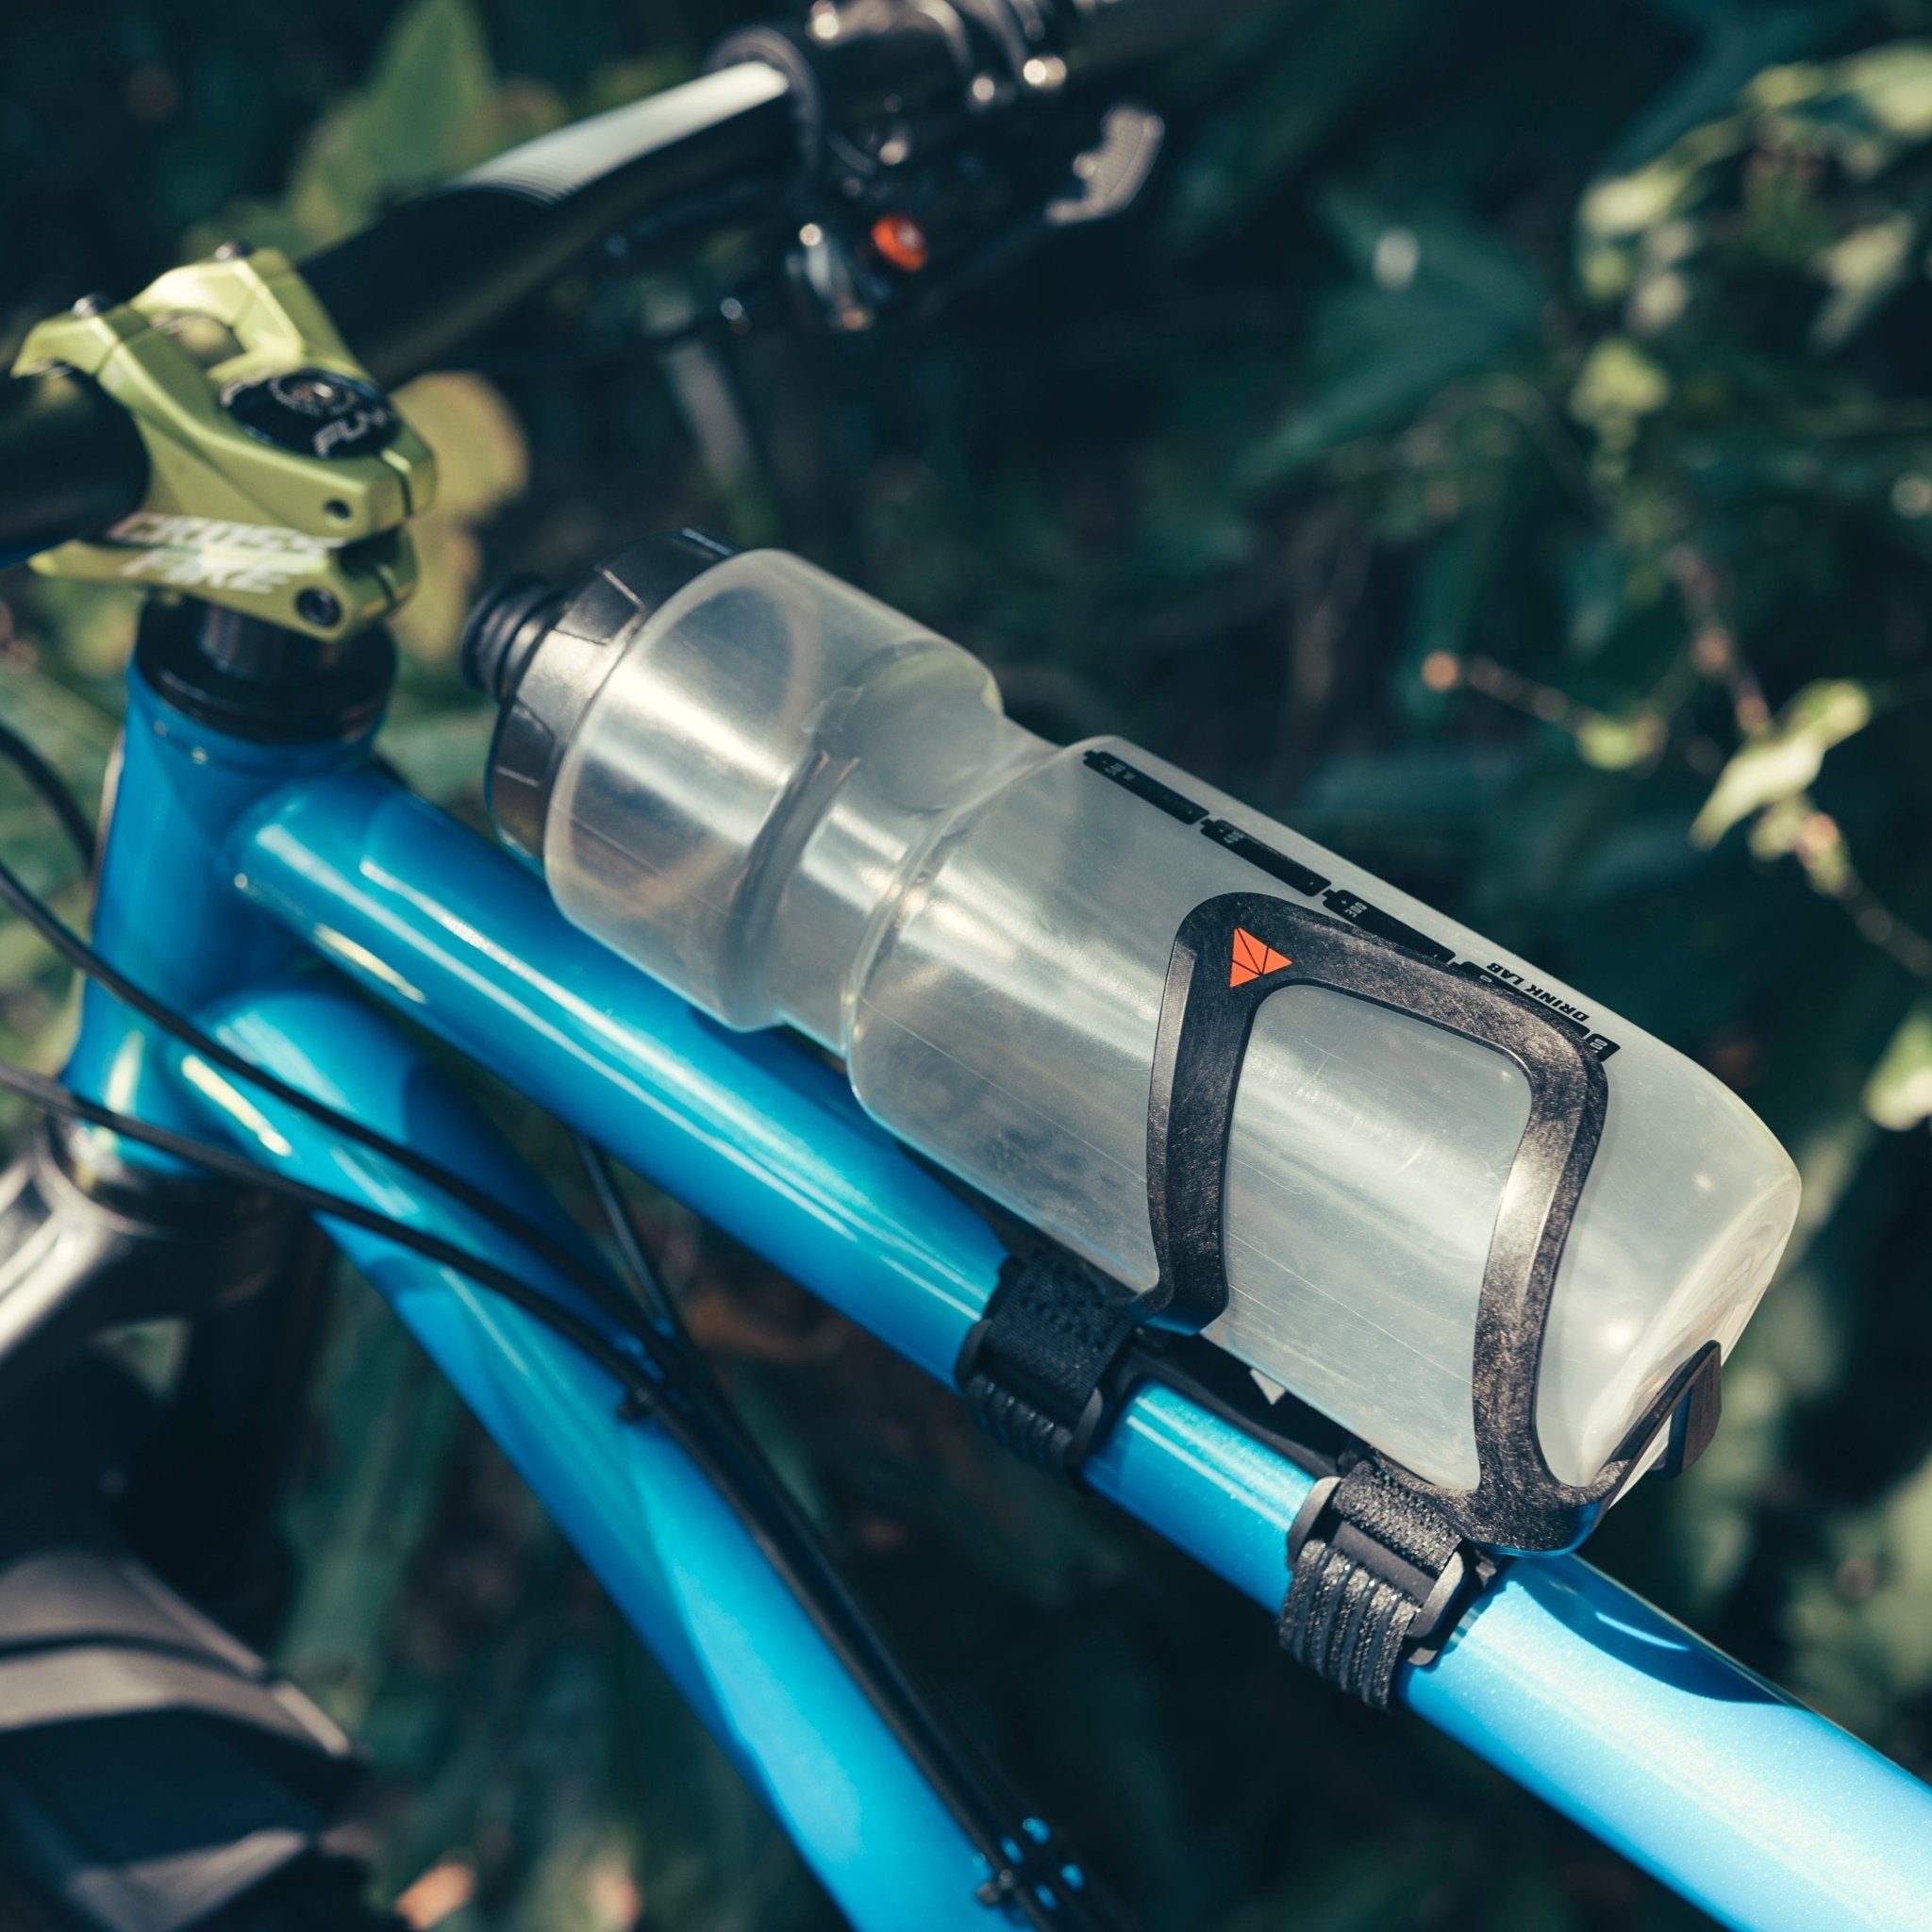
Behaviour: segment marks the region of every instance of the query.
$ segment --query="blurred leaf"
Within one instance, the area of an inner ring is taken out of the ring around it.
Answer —
[[[1770,105],[1812,104],[1820,144],[1836,153],[1855,175],[1874,175],[1903,150],[1932,136],[1932,42],[1903,41],[1859,53],[1825,70],[1792,69],[1766,75],[1756,92]]]
[[[1347,9],[1302,7],[1255,84],[1206,121],[1172,172],[1165,192],[1164,226],[1171,242],[1192,251],[1217,239],[1253,210],[1332,128],[1376,89],[1396,77],[1410,58],[1432,10],[1420,0],[1359,0]]]
[[[1615,717],[1593,713],[1577,726],[1575,736],[1579,756],[1591,765],[1605,771],[1624,771],[1651,762],[1662,748],[1666,735],[1665,722],[1654,711],[1638,708]]]
[[[1864,728],[1873,715],[1870,694],[1862,685],[1845,679],[1824,679],[1808,684],[1792,698],[1775,721],[1745,742],[1728,762],[1690,828],[1691,842],[1708,847],[1749,814],[1773,805],[1790,802],[1817,779],[1827,751]]]
[[[1922,995],[1903,1021],[1867,1083],[1862,1100],[1867,1113],[1880,1126],[1899,1130],[1910,1128],[1932,1116],[1932,995]]]
[[[500,151],[559,125],[566,118],[562,104],[550,90],[526,82],[499,84],[491,59],[481,14],[473,0],[410,0],[395,14],[363,85],[325,112],[303,141],[281,201],[250,201],[199,225],[190,239],[188,253],[201,254],[229,234],[299,254],[361,227],[392,203],[415,192],[441,184]]]
[[[411,190],[435,185],[551,122],[551,110],[522,96],[507,99],[498,89],[479,14],[472,0],[411,0],[392,23],[364,87],[324,118],[305,143],[289,188],[289,208],[310,242],[331,240],[366,222],[386,203]]]
[[[1788,1616],[1801,1650],[1804,1689],[1853,1721],[1870,1727],[1886,1703],[1932,1688],[1932,1458],[1928,1458],[1875,1506],[1847,1520],[1834,1539],[1835,1567],[1811,1577],[1791,1604]]]
[[[52,665],[42,662],[33,648],[0,655],[0,709],[84,794],[95,792],[120,729],[119,710],[52,675],[55,666],[69,663],[67,625],[70,608],[64,597],[35,604],[26,641],[36,646],[44,633],[58,653]],[[131,630],[132,608],[117,594],[113,595],[113,621],[117,635],[124,627]],[[37,578],[30,581],[33,591],[93,590],[94,586],[68,585]],[[130,638],[122,637],[116,670],[122,668]]]
[[[1476,501],[1437,536],[1423,556],[1417,573],[1407,641],[1395,668],[1398,689],[1410,716],[1424,717],[1440,709],[1440,701],[1423,677],[1423,667],[1430,658],[1445,656],[1458,660],[1473,645],[1486,608],[1486,591],[1497,563],[1519,529],[1524,480],[1521,464],[1486,479]]]
[[[1765,165],[1746,179],[1748,203],[1754,195],[1759,239],[1774,251],[1780,232],[1813,227],[1823,212],[1815,203],[1814,161],[1829,160],[1857,179],[1871,179],[1932,135],[1932,43],[1900,41],[1828,63],[1801,63],[1767,69],[1742,89],[1730,110],[1683,133],[1667,150],[1641,166],[1605,175],[1582,198],[1578,208],[1578,262],[1584,287],[1601,300],[1630,291],[1646,258],[1676,255],[1692,235],[1684,219],[1721,193],[1724,170],[1756,148]],[[1903,243],[1890,217],[1856,241],[1849,232],[1837,244],[1850,252],[1837,257],[1826,247],[1821,272],[1836,291],[1817,341],[1827,349],[1845,338],[1899,275]]]
[[[27,638],[54,644],[61,668],[84,680],[118,679],[125,671],[132,648],[140,608],[139,593],[114,586],[35,575],[20,583],[21,629]],[[75,730],[104,746],[118,729],[116,719],[96,706],[90,706],[52,679],[41,679],[37,686],[37,698],[22,697],[37,709],[58,711],[60,728]]]
[[[1627,244],[1686,214],[1710,187],[1706,172],[1715,163],[1731,158],[1749,143],[1752,124],[1745,115],[1732,115],[1686,133],[1663,155],[1640,167],[1593,183],[1578,204],[1579,262],[1584,288],[1592,295],[1605,300],[1625,291],[1635,274],[1635,251]]]
[[[1662,89],[1613,144],[1605,158],[1608,170],[1630,170],[1650,158],[1693,126],[1720,113],[1759,71],[1824,46],[1857,16],[1857,8],[1847,0],[1797,0],[1797,4],[1753,4],[1753,0],[1668,0],[1667,9],[1700,37],[1699,48],[1674,82]]]
[[[1499,237],[1449,213],[1399,219],[1354,192],[1338,190],[1324,197],[1323,210],[1331,232],[1366,273],[1372,286],[1349,286],[1327,298],[1314,317],[1308,361],[1316,378],[1310,394],[1275,427],[1252,445],[1241,465],[1241,477],[1252,487],[1276,483],[1344,442],[1398,421],[1458,376],[1491,367],[1537,319],[1544,291],[1524,258]]]
[[[1579,547],[1563,573],[1568,619],[1568,641],[1573,651],[1580,658],[1591,658],[1608,643],[1624,615],[1627,582],[1626,562],[1618,545],[1607,537],[1598,537]]]
[[[1900,212],[1853,230],[1818,258],[1818,273],[1830,288],[1830,295],[1812,325],[1811,336],[1815,346],[1827,351],[1838,348],[1870,319],[1886,298],[1903,284],[1911,270],[1919,225],[1910,215]]]
[[[1670,380],[1657,362],[1624,336],[1609,335],[1596,341],[1577,376],[1569,399],[1570,413],[1605,438],[1627,444],[1641,419],[1663,408],[1671,396]]]
[[[437,803],[445,805],[476,783],[485,762],[497,714],[495,708],[479,700],[463,710],[436,708],[427,715],[389,724],[380,737],[379,750],[396,768],[410,790]]]
[[[474,374],[441,373],[418,378],[399,391],[395,400],[407,419],[427,443],[437,458],[437,490],[432,508],[410,525],[419,558],[419,584],[415,595],[397,614],[393,627],[404,647],[424,662],[451,662],[467,608],[479,585],[483,560],[477,527],[525,491],[528,480],[528,448],[522,425],[495,389]]]

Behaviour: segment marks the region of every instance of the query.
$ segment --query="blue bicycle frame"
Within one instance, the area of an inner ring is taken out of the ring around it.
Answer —
[[[534,1175],[359,989],[497,1073],[943,1381],[991,1291],[1002,1251],[988,1226],[863,1116],[837,1074],[775,1037],[735,1035],[708,1021],[569,925],[521,866],[378,774],[365,742],[291,748],[242,742],[199,724],[164,704],[136,673],[98,893],[96,943],[124,971],[282,1078],[468,1175],[503,1202],[579,1241]],[[657,1425],[618,1420],[615,1384],[547,1328],[454,1271],[358,1227],[329,1230],[455,1382],[856,1926],[985,1929],[994,1914],[974,1898],[984,1866],[734,1517]],[[1924,1928],[1932,1907],[1932,1790],[1574,1557],[1517,1561],[1473,1608],[1436,1662],[1404,1671],[1399,1700],[1726,1924],[1758,1932]],[[186,1052],[90,987],[67,1078],[83,1093],[162,1124],[228,1137],[262,1163],[472,1247],[582,1309],[578,1291],[459,1205]],[[1143,1387],[1091,1459],[1088,1482],[1273,1612],[1283,1595],[1285,1534],[1311,1483],[1308,1474],[1167,1389]]]

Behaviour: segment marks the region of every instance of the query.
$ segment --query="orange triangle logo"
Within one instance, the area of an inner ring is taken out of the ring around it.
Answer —
[[[1289,967],[1292,964],[1291,959],[1268,945],[1244,929],[1238,927],[1234,930],[1229,987],[1237,987]]]

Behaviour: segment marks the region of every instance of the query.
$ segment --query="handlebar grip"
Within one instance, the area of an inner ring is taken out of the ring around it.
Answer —
[[[1069,49],[1069,64],[1077,75],[1097,75],[1144,62],[1208,39],[1224,27],[1274,8],[1278,10],[1283,0],[1058,0]]]
[[[129,416],[87,378],[65,370],[0,381],[0,568],[65,541],[108,526],[137,508],[147,489],[148,460],[142,438]]]

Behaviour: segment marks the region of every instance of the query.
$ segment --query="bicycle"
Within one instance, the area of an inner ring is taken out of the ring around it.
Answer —
[[[1715,1425],[1715,1342],[1672,1370],[1596,1486],[1526,1474],[1435,1534],[1376,1533],[1380,1478],[1322,1415],[1257,1393],[1229,1355],[1178,1339],[1207,1319],[1221,1256],[1175,1246],[1172,1274],[1193,1322],[1124,1324],[1062,1387],[999,1321],[1030,1291],[1090,1323],[1094,1274],[918,1158],[861,1109],[841,1072],[775,1031],[727,1032],[562,912],[543,880],[408,794],[370,757],[393,664],[380,621],[410,587],[406,519],[431,489],[431,463],[386,395],[613,233],[647,252],[779,207],[791,225],[782,293],[836,329],[986,272],[1022,245],[1130,205],[1157,158],[1158,121],[1092,88],[1213,23],[1167,0],[851,7],[727,41],[706,78],[511,152],[301,266],[231,247],[121,305],[88,300],[34,334],[0,408],[0,555],[150,585],[88,945],[3,869],[0,894],[91,982],[63,1079],[0,1066],[0,1083],[56,1120],[11,1178],[0,1366],[25,1440],[4,1506],[0,1607],[19,1740],[69,1740],[2,1804],[8,1858],[83,1925],[356,1924],[355,1871],[327,1830],[351,1772],[349,1742],[236,1641],[129,1558],[97,1494],[147,1422],[82,1345],[133,1315],[192,1314],[223,1439],[153,1481],[139,1507],[185,1518],[219,1492],[228,1516],[177,1528],[176,1574],[211,1598],[259,1560],[313,1328],[320,1228],[387,1296],[548,1507],[857,1925],[1116,1924],[1101,1885],[919,1691],[720,1395],[624,1217],[606,1158],[621,1158],[964,1395],[1009,1446],[1117,1503],[1282,1618],[1291,1649],[1370,1701],[1406,1704],[1723,1919],[1748,1927],[1916,1924],[1932,1873],[1932,1798],[1922,1785],[1734,1665],[1568,1554],[1613,1491],[1655,1452],[1681,1466]],[[1097,748],[1079,782],[1208,839],[1255,871],[1228,962],[1175,987],[1174,1061],[1224,1012],[1243,1027],[1299,958],[1466,1037],[1504,1040],[1555,1097],[1532,1100],[1553,1133],[1601,1108],[1607,1041],[1512,969],[1459,977],[1441,938],[1306,867],[1166,774]],[[602,648],[587,605],[620,592],[648,618],[710,582],[728,557],[692,537],[625,554],[566,605],[544,585],[507,585],[472,616],[470,660],[506,714],[492,761],[497,822],[511,843],[540,849],[567,754],[585,761],[573,647]],[[308,970],[317,957],[572,1124],[631,1278],[616,1279],[477,1113],[370,1004]],[[89,1814],[88,1791],[138,1732],[158,1779],[243,1804],[254,1827],[142,1864]],[[954,240],[926,220],[967,157],[999,156],[1003,199]],[[1174,1109],[1226,1139],[1240,1050],[1217,1093],[1173,1079]],[[92,829],[29,746],[5,747],[93,862]],[[1181,1230],[1221,1223],[1180,1165],[1161,1211]],[[64,1666],[87,1645],[123,1667],[104,1696]],[[1531,1437],[1523,1376],[1516,1424],[1482,1446],[1514,1456]]]

